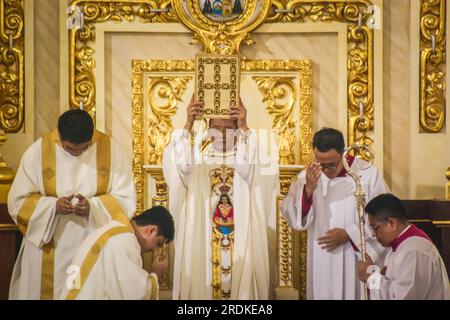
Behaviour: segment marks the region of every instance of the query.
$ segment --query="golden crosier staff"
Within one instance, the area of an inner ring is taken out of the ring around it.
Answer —
[[[366,247],[365,224],[365,193],[360,181],[360,179],[358,175],[352,171],[348,164],[346,159],[347,155],[350,151],[354,150],[356,156],[360,151],[369,160],[369,164],[367,167],[363,168],[358,167],[358,163],[355,158],[355,164],[360,170],[365,170],[372,166],[374,158],[374,154],[366,145],[358,144],[354,144],[345,150],[342,158],[343,164],[347,172],[352,178],[356,184],[356,189],[354,194],[356,199],[356,203],[359,217],[359,225],[361,244],[361,250],[362,258],[363,262],[366,262]],[[368,292],[367,283],[364,283],[364,287],[365,299],[368,300]]]

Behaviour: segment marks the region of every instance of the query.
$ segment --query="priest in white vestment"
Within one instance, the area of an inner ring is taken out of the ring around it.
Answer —
[[[85,110],[69,110],[60,116],[57,130],[41,138],[31,145],[24,154],[8,197],[8,209],[12,218],[16,223],[24,238],[14,269],[10,286],[10,299],[54,299],[60,295],[65,282],[67,268],[77,248],[89,233],[113,220],[126,223],[135,211],[136,197],[130,162],[124,154],[108,136],[95,130],[92,119]]]
[[[343,300],[364,299],[363,284],[358,280],[356,265],[358,258],[357,254],[360,248],[360,240],[359,221],[355,197],[355,182],[346,172],[342,162],[342,158],[345,146],[343,135],[340,131],[330,128],[323,128],[315,134],[313,140],[313,149],[315,160],[308,168],[300,173],[296,182],[291,185],[288,195],[282,202],[280,208],[289,225],[296,230],[307,230],[307,299],[324,299]],[[366,170],[360,170],[369,166],[365,161],[349,156],[346,160],[352,171],[359,175],[367,200],[387,191],[381,174],[377,168],[372,166]],[[367,251],[374,262],[382,261],[385,251],[366,229]]]
[[[375,268],[369,258],[367,262],[360,261],[358,265],[359,278],[368,284],[371,299],[396,300],[450,300],[450,284],[445,265],[437,249],[425,232],[408,222],[407,215],[402,203],[398,198],[391,194],[382,194],[371,200],[366,206],[366,210],[371,228],[377,240],[385,247],[390,248],[383,269]]]
[[[76,253],[69,268],[65,287],[60,299],[79,300],[154,300],[158,298],[158,277],[167,270],[168,264],[167,258],[162,261],[156,256],[153,261],[152,274],[143,269],[141,254],[149,252],[173,240],[174,236],[174,221],[167,208],[156,206],[131,219],[130,223],[126,225],[113,220],[104,226],[91,233],[83,242]]]
[[[169,208],[175,218],[175,251],[173,285],[173,299],[269,299],[269,255],[267,233],[270,223],[274,229],[275,213],[275,202],[278,186],[278,166],[274,165],[275,156],[262,160],[262,153],[257,145],[256,132],[247,128],[246,117],[246,110],[241,101],[238,106],[229,107],[231,119],[211,119],[208,128],[209,142],[202,151],[202,133],[197,134],[196,142],[191,145],[190,136],[195,117],[202,117],[203,106],[192,99],[187,111],[188,117],[184,130],[175,131],[164,155],[164,174],[169,190]]]

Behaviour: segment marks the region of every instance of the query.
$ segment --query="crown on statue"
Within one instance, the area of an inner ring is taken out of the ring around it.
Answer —
[[[230,189],[230,187],[224,184],[220,186],[219,189],[222,195],[223,194],[228,194],[228,193]]]

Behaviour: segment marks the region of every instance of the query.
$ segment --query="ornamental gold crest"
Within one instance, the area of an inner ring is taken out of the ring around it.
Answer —
[[[246,0],[199,0],[200,7],[204,16],[211,20],[215,22],[225,22],[234,20],[238,18],[244,12],[243,8],[245,7]]]
[[[194,32],[194,37],[193,42],[203,44],[203,53],[222,54],[239,54],[239,48],[242,43],[249,44],[253,43],[250,33],[264,22],[270,8],[270,0],[173,0],[172,4],[181,22],[188,28]]]

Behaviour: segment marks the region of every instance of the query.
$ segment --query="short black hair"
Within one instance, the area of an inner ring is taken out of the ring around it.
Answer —
[[[136,216],[132,218],[136,225],[140,226],[155,225],[158,227],[158,235],[163,236],[168,242],[173,241],[174,237],[174,222],[171,214],[165,207],[161,206],[155,206],[149,209],[148,209],[141,214]]]
[[[321,152],[326,152],[330,150],[335,149],[339,154],[343,153],[345,148],[345,144],[343,134],[339,130],[332,128],[323,128],[315,133],[313,139],[313,148],[315,148]]]
[[[72,109],[65,112],[59,117],[58,124],[58,130],[62,141],[67,141],[73,143],[84,143],[90,141],[92,138],[94,130],[94,125],[93,120],[87,111],[79,109]]]
[[[366,206],[365,211],[371,216],[375,218],[379,221],[384,221],[390,218],[395,218],[399,220],[404,223],[408,222],[406,211],[401,200],[392,194],[387,193],[385,194],[381,194],[372,199]]]

